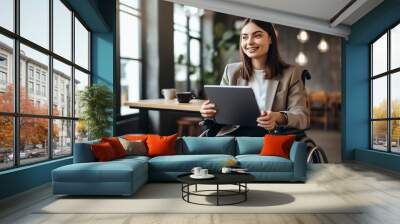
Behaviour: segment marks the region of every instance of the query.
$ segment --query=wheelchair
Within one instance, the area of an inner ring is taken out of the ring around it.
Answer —
[[[296,141],[300,141],[306,144],[307,156],[307,163],[328,163],[328,159],[325,152],[321,146],[317,145],[315,141],[307,136],[305,132],[311,128],[309,128],[300,130],[300,129],[282,127],[278,127],[270,133],[276,135],[287,135],[291,134],[296,136]],[[199,126],[207,128],[201,133],[199,137],[214,137],[215,135],[209,135],[210,129],[208,128],[215,124],[215,119],[204,119],[203,121],[199,122]],[[308,70],[302,70],[302,77],[303,85],[305,85],[305,81],[311,79],[311,75]]]

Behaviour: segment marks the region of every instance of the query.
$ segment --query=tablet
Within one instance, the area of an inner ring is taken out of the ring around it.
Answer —
[[[216,105],[217,113],[215,118],[217,123],[222,124],[229,125],[233,125],[250,126],[253,127],[258,125],[256,120],[260,115],[260,111],[253,91],[251,87],[245,86],[230,86],[208,85],[204,85],[205,92],[209,100]]]

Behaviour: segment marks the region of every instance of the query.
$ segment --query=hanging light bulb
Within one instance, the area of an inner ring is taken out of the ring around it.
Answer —
[[[319,51],[323,53],[327,52],[329,50],[329,46],[327,42],[324,38],[321,38],[320,43],[319,41],[318,47]]]
[[[304,54],[301,50],[295,59],[295,61],[298,65],[303,66],[307,64],[308,63],[308,59],[305,54]]]
[[[304,43],[308,41],[309,37],[308,33],[304,30],[302,30],[298,33],[297,38],[301,43]]]

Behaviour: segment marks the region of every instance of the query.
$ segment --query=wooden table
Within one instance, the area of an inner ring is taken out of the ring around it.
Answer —
[[[143,100],[140,100],[132,102],[127,102],[124,104],[132,108],[151,110],[163,110],[174,111],[191,112],[195,112],[199,113],[200,112],[200,108],[202,104],[205,100],[194,99],[192,100],[188,103],[179,103],[176,99],[172,100],[158,99],[147,99]]]

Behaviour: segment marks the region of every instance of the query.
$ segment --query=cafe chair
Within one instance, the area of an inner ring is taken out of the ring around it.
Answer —
[[[310,138],[306,135],[305,131],[311,129],[309,128],[302,130],[290,128],[280,127],[276,129],[270,134],[279,135],[285,135],[292,134],[296,135],[296,141],[305,142],[307,149],[307,163],[328,163],[328,159],[325,152],[320,146],[316,144],[314,140]],[[216,133],[210,133],[210,129],[213,125],[217,125],[214,119],[205,119],[199,122],[199,126],[204,127],[205,130],[198,137],[214,137]],[[311,75],[307,70],[303,70],[302,75],[302,79],[304,86],[306,80],[311,80]]]
[[[328,125],[328,94],[323,90],[319,90],[317,91],[313,91],[308,94],[308,98],[310,113],[310,117],[311,125],[318,124],[316,123],[320,123],[323,125],[323,129],[327,131]]]
[[[177,120],[178,129],[178,133],[177,131],[179,137],[184,136],[198,136],[200,132],[200,129],[199,122],[203,121],[201,117],[183,117]]]

